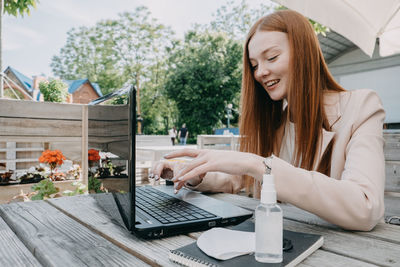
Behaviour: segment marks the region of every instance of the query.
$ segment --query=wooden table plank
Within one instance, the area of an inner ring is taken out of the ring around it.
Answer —
[[[0,266],[12,266],[17,267],[22,266],[20,267],[31,266],[42,266],[25,246],[18,238],[12,230],[8,226],[0,216],[0,241],[1,239],[0,246]]]
[[[144,240],[139,238],[127,231],[125,227],[120,225],[120,223],[105,212],[103,208],[107,207],[117,212],[117,207],[111,194],[93,194],[95,195],[67,197],[48,200],[50,203],[87,226],[94,231],[144,261],[152,265],[171,266],[177,266],[168,260],[168,255],[170,250],[192,243],[195,240],[185,235],[153,240]],[[115,209],[111,207],[114,205]]]
[[[371,264],[361,261],[333,253],[332,253],[319,249],[312,254],[299,264],[298,266],[303,267],[303,266],[312,267],[318,267],[322,266],[327,267],[348,266],[357,267],[371,267],[376,265]]]
[[[381,266],[399,266],[400,260],[400,246],[398,244],[361,235],[357,232],[343,231],[328,229],[322,226],[312,225],[307,224],[286,219],[284,219],[284,229],[309,233],[319,234],[324,237],[324,244],[322,248],[327,251],[341,255]]]
[[[128,265],[141,266],[146,266],[145,263],[96,234],[61,212],[44,201],[35,201],[31,202],[6,204],[0,206],[0,213],[4,220],[16,234],[19,238],[43,266],[124,266]]]

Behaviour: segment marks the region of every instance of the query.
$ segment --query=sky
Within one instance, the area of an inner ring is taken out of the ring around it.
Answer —
[[[148,7],[153,17],[163,24],[172,28],[180,38],[184,37],[184,32],[190,29],[193,23],[207,24],[213,19],[212,15],[220,7],[227,4],[228,0],[114,0],[110,1],[100,0],[40,0],[36,9],[32,9],[30,16],[26,15],[15,18],[6,14],[3,19],[3,70],[10,66],[30,77],[38,75],[44,75],[48,77],[54,77],[50,65],[52,56],[59,54],[60,49],[66,44],[67,32],[74,27],[87,26],[94,26],[99,20],[117,18],[119,13],[132,11],[138,6],[144,6]],[[270,0],[247,0],[251,8],[255,8],[261,3],[268,4]],[[236,5],[242,0],[235,0]]]

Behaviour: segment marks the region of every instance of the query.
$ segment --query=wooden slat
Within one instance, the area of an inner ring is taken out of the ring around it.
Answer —
[[[398,241],[395,243],[377,239],[371,239],[371,238],[347,231],[330,230],[325,227],[316,226],[285,219],[284,220],[284,229],[294,231],[298,231],[322,235],[324,238],[324,244],[322,249],[333,253],[360,260],[380,266],[397,266],[400,261],[400,242]]]
[[[77,120],[81,120],[81,105],[75,104],[66,104],[58,103],[44,102],[24,101],[18,100],[0,99],[0,117],[9,117],[32,118],[43,118],[56,119]]]
[[[17,152],[24,152],[39,151],[43,151],[43,148],[37,147],[33,147],[35,148],[15,148],[10,150],[12,150],[16,151]],[[0,149],[0,152],[5,152],[9,151],[10,149]]]
[[[97,105],[91,106],[93,105],[89,106],[88,105],[89,111],[89,121],[94,120],[99,120],[103,121],[112,120],[128,120],[128,106],[126,105]]]
[[[93,121],[89,120],[89,136],[99,137],[106,136],[104,137],[121,136],[128,136],[128,122],[127,120],[123,121]]]
[[[398,161],[386,161],[385,164],[386,180],[385,187],[385,191],[392,192],[400,192],[400,162]]]
[[[385,195],[385,217],[388,216],[399,216],[400,218],[400,197],[396,196]],[[400,237],[399,238],[400,240]]]
[[[22,162],[38,162],[38,158],[21,158],[23,159],[18,159],[4,160],[0,160],[0,162],[6,162],[4,163],[15,162],[17,163]]]
[[[81,148],[81,158],[82,176],[83,184],[88,186],[88,167],[89,169],[88,162],[88,106],[82,106],[82,124],[81,131],[80,133],[82,137]]]
[[[318,267],[322,266],[327,267],[347,266],[356,267],[371,267],[377,265],[367,263],[359,260],[347,257],[319,249],[313,253],[297,266],[303,267],[301,266]]]
[[[16,135],[2,136],[0,134],[0,141],[3,142],[61,142],[59,141],[66,142],[79,142],[81,141],[81,137],[60,136],[57,137],[53,136],[32,136],[28,135],[24,136],[14,136]]]
[[[34,201],[26,203],[16,203],[0,206],[0,214],[16,234],[39,261],[43,266],[141,266],[146,266],[145,263],[96,234],[61,212],[44,201]]]
[[[80,136],[81,121],[60,120],[26,119],[4,118],[0,118],[0,135],[29,136],[69,136],[73,137]]]
[[[1,254],[0,261],[0,266],[8,266],[19,267],[32,266],[41,266],[41,265],[32,254],[18,238],[12,230],[8,226],[0,216],[0,256]]]
[[[110,194],[96,194],[97,202],[92,195],[86,196],[77,196],[65,198],[53,199],[49,200],[50,203],[56,206],[71,216],[75,218],[115,244],[125,249],[131,253],[152,265],[177,266],[168,260],[169,250],[178,248],[194,241],[192,238],[183,235],[148,241],[140,239],[128,232],[123,225],[117,225],[115,220],[104,212],[101,206],[108,208],[108,210],[116,212],[118,210],[113,198]]]
[[[400,161],[400,141],[393,141],[389,142],[386,142],[384,149],[384,152],[385,160],[394,161]]]

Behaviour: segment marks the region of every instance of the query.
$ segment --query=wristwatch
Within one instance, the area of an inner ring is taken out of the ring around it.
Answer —
[[[265,166],[265,174],[269,175],[270,174],[271,174],[272,159],[274,155],[272,153],[271,156],[267,157],[263,160],[263,162]]]

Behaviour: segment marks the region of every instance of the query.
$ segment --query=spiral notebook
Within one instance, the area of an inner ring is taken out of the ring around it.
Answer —
[[[283,235],[284,239],[291,240],[292,248],[283,252],[283,262],[271,264],[267,263],[260,263],[255,260],[254,254],[244,255],[223,261],[210,257],[200,250],[195,242],[175,250],[171,250],[169,256],[170,260],[181,265],[193,267],[202,266],[212,267],[225,266],[233,267],[238,266],[244,266],[248,267],[253,266],[294,266],[298,264],[323,245],[323,237],[320,235],[284,230]],[[232,228],[233,230],[246,231],[254,231],[254,223],[248,220]]]

